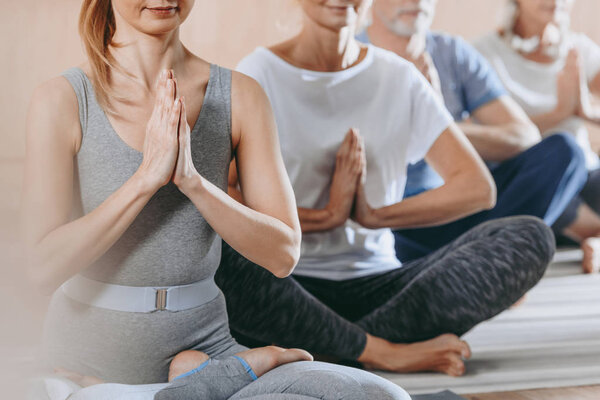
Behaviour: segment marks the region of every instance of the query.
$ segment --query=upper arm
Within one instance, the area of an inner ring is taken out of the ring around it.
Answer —
[[[81,129],[79,120],[77,99],[74,91],[66,79],[59,76],[38,87],[32,96],[27,117],[26,132],[26,153],[22,205],[22,226],[25,242],[29,246],[35,245],[49,233],[70,220],[73,202],[74,157],[81,141]]]
[[[256,81],[240,73],[234,72],[232,79],[232,126],[235,156],[239,184],[245,205],[257,211],[278,219],[298,232],[300,231],[294,194],[286,172],[281,154],[276,125],[270,103],[264,91]]]
[[[472,113],[472,117],[479,123],[483,125],[501,125],[515,123],[530,124],[529,118],[527,116],[520,106],[509,96],[505,94],[485,104],[478,108]]]

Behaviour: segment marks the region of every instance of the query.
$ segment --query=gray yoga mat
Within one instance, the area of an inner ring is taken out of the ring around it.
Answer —
[[[405,374],[378,373],[384,377],[406,389],[411,395],[436,392],[449,389],[458,394],[496,392],[518,390],[600,384],[600,275],[582,275],[580,266],[581,252],[577,250],[564,250],[558,252],[544,279],[528,294],[524,303],[519,307],[508,310],[489,321],[482,323],[463,337],[472,347],[473,357],[466,364],[467,372],[463,377],[455,378],[435,373]]]
[[[433,394],[420,395],[416,395],[412,396],[412,400],[465,400],[465,398],[458,395],[450,391],[445,391]]]

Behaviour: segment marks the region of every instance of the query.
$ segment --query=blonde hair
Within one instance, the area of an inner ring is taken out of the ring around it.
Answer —
[[[110,97],[114,95],[113,91],[110,86],[111,74],[111,68],[120,69],[118,64],[109,51],[109,46],[118,46],[112,40],[114,34],[116,29],[116,25],[111,0],[83,0],[79,18],[79,31],[91,67],[92,73],[91,79],[96,93],[96,97],[98,102],[102,108],[111,113],[114,111],[111,106]]]

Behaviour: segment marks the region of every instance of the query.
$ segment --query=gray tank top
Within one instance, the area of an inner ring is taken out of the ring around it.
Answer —
[[[229,329],[224,296],[220,291],[215,299],[199,307],[177,312],[136,313],[115,311],[86,305],[66,297],[61,290],[56,290],[50,303],[44,327],[43,351],[49,367],[61,367],[87,375],[96,376],[108,382],[135,384],[166,382],[169,363],[174,356],[183,350],[192,349],[202,351],[213,357],[225,357],[246,349],[233,340]],[[168,184],[155,194],[128,229],[107,253],[82,273],[89,278],[109,283],[133,286],[167,286],[187,284],[213,277],[220,260],[221,240],[190,201],[172,184]],[[76,91],[83,136],[81,147],[76,159],[76,177],[84,213],[88,213],[97,207],[133,175],[142,161],[142,154],[126,145],[115,132],[105,114],[96,101],[92,85],[81,69],[72,67],[63,74]],[[211,65],[210,76],[201,112],[191,132],[192,157],[199,173],[223,190],[227,187],[228,168],[231,157],[231,71]]]
[[[122,236],[99,260],[82,273],[86,277],[108,283],[133,286],[167,286],[188,284],[211,277],[218,267],[221,250],[221,240],[193,204],[173,183],[169,183],[157,192]],[[120,187],[135,173],[142,161],[143,154],[127,145],[116,133],[103,110],[96,100],[91,82],[80,68],[72,68],[63,73],[75,90],[79,104],[79,112],[83,135],[80,149],[76,159],[76,170],[84,215],[91,212]],[[231,71],[212,64],[210,70],[210,76],[200,114],[191,131],[191,152],[196,169],[201,175],[220,188],[226,191],[229,165],[231,158]]]

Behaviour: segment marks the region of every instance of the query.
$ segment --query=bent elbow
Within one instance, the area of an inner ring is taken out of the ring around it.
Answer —
[[[479,195],[478,198],[478,203],[483,210],[488,210],[492,209],[496,206],[497,200],[497,189],[494,181],[491,176],[486,179],[482,179],[479,190],[477,191]]]
[[[541,135],[539,130],[536,125],[531,122],[523,122],[517,129],[518,132],[520,132],[519,138],[514,145],[515,149],[515,155],[517,155],[533,146],[537,144],[541,141]]]
[[[274,269],[272,269],[272,273],[279,278],[285,278],[291,275],[297,264],[300,258],[300,248],[301,234],[295,234],[293,239],[289,245],[283,250],[281,255]]]

